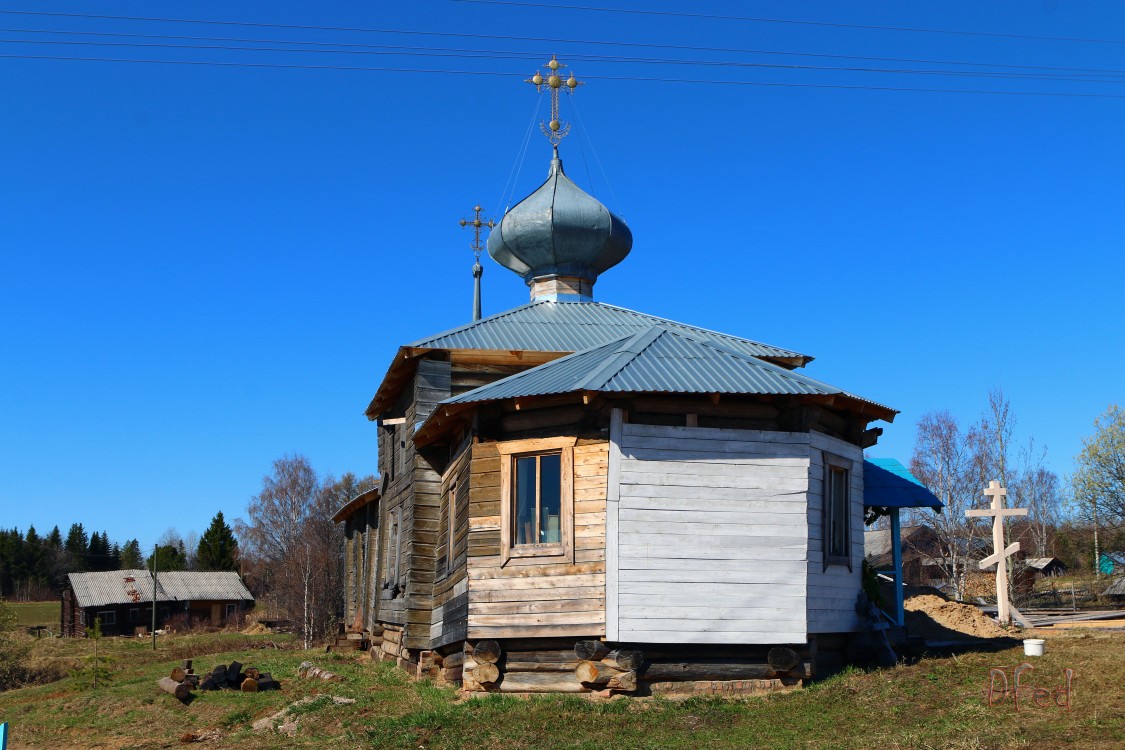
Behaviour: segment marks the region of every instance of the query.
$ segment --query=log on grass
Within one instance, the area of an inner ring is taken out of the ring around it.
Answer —
[[[173,695],[178,699],[182,701],[187,700],[191,695],[190,687],[184,683],[175,681],[169,677],[162,677],[157,680],[157,686],[163,691]]]
[[[227,686],[227,669],[226,665],[218,665],[212,669],[211,678],[217,690]]]
[[[495,663],[500,659],[502,652],[499,643],[494,640],[483,640],[476,643],[474,649],[473,654],[474,660],[481,664],[486,663]]]
[[[259,691],[274,690],[280,690],[280,683],[272,678],[271,674],[267,672],[262,672],[257,680]]]
[[[775,670],[780,673],[788,672],[798,666],[801,661],[801,657],[795,650],[785,647],[772,647],[767,654],[767,662]]]
[[[574,672],[575,676],[580,683],[597,685],[601,685],[607,683],[612,678],[628,670],[621,670],[608,665],[603,662],[591,661],[583,661],[575,668]]]
[[[241,683],[240,690],[245,693],[254,692],[259,692],[259,682],[255,679],[248,677]]]
[[[576,642],[574,649],[575,656],[580,660],[585,661],[595,661],[601,659],[610,653],[610,649],[602,642],[597,640],[581,640]]]
[[[242,664],[236,661],[232,661],[227,668],[227,682],[233,686],[239,685],[241,682],[240,675],[241,677]]]
[[[716,663],[696,662],[683,662],[679,663],[651,663],[643,670],[642,679],[653,682],[676,681],[739,680],[746,679],[767,679],[776,676],[776,670],[768,664],[725,662]]]
[[[644,662],[644,652],[639,650],[614,650],[601,659],[602,663],[615,668],[625,671],[635,671],[641,668]]]
[[[637,690],[637,673],[634,671],[620,673],[609,679],[605,686],[608,689],[629,692],[633,692]]]
[[[472,671],[473,679],[478,683],[485,685],[492,684],[498,681],[500,673],[498,668],[495,663],[483,663],[477,665]]]
[[[189,672],[192,668],[193,664],[193,659],[183,659],[181,665],[185,672]]]
[[[178,666],[173,668],[170,674],[170,679],[171,679],[177,682],[183,682],[186,676],[186,670],[183,668]]]
[[[506,673],[496,689],[501,693],[589,693],[591,689],[576,681],[572,675],[565,673]]]
[[[245,678],[257,680],[261,674],[259,668],[249,667],[244,670]]]

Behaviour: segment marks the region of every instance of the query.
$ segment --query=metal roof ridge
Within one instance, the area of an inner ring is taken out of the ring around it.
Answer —
[[[654,340],[667,331],[663,326],[654,325],[617,342],[620,346],[614,354],[580,381],[582,390],[599,390],[605,386],[612,377],[621,372],[631,362],[643,353]]]
[[[551,302],[547,300],[534,300],[522,305],[490,315],[479,320],[470,322],[453,328],[420,338],[404,345],[399,348],[424,347],[426,342],[456,334],[474,328],[491,321],[514,315],[534,306]]]

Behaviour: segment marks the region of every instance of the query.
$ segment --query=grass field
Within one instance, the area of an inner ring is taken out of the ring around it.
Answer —
[[[15,613],[17,620],[17,625],[21,627],[37,625],[46,625],[54,631],[58,630],[60,619],[60,602],[8,602],[7,606]]]
[[[453,690],[412,682],[390,665],[371,663],[364,654],[354,656],[299,651],[280,636],[206,635],[162,638],[155,654],[145,639],[103,639],[100,644],[112,657],[112,683],[93,690],[85,679],[70,677],[56,683],[0,693],[0,720],[11,723],[10,748],[168,748],[197,737],[205,747],[304,748],[364,748],[514,750],[567,748],[595,750],[667,749],[902,748],[1125,748],[1125,632],[1047,633],[1047,655],[1035,660],[1030,684],[1054,688],[1065,666],[1076,670],[1072,709],[1024,707],[1018,714],[1011,703],[989,707],[982,700],[990,666],[1012,668],[1025,660],[1021,649],[928,658],[912,665],[871,672],[849,671],[799,692],[743,700],[693,699],[676,702],[651,699],[590,700],[557,696],[526,699],[499,696],[461,701]],[[232,659],[270,671],[282,681],[282,691],[255,694],[201,693],[188,706],[157,690],[153,681],[188,656],[203,670]],[[35,643],[36,657],[79,664],[92,649],[91,641],[54,639]],[[292,739],[270,730],[255,734],[250,724],[304,698],[315,699],[296,708],[297,728]],[[297,664],[308,658],[344,676],[343,683],[322,683],[295,679]],[[355,704],[336,705],[329,696],[354,698]]]

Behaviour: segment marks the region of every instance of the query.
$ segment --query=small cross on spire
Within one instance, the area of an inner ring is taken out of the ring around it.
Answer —
[[[585,84],[578,80],[572,72],[564,81],[560,71],[567,66],[557,60],[554,54],[547,64],[548,72],[545,77],[539,70],[529,79],[525,81],[534,85],[539,93],[546,87],[551,91],[551,120],[547,123],[541,122],[541,130],[548,138],[553,146],[557,147],[563,138],[569,133],[570,123],[562,123],[560,119],[559,104],[559,90],[564,90],[568,93],[573,93],[579,85]]]
[[[483,274],[483,268],[479,262],[481,253],[484,248],[481,242],[481,229],[485,227],[490,229],[497,225],[492,220],[482,218],[482,207],[478,204],[474,208],[475,216],[471,219],[461,219],[459,224],[463,227],[472,227],[474,232],[474,238],[471,245],[475,257],[475,261],[472,271],[474,279],[473,321],[481,320],[481,278]]]

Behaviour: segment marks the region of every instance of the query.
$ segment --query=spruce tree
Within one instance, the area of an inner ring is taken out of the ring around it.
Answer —
[[[197,565],[200,570],[238,570],[238,544],[230,527],[226,523],[221,511],[214,516],[210,525],[201,537],[197,550]]]
[[[121,550],[120,557],[120,567],[123,569],[141,569],[144,565],[144,559],[137,539],[131,539],[125,543]]]

